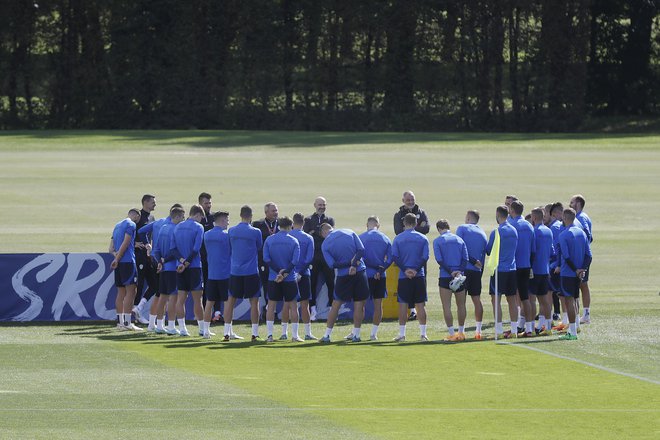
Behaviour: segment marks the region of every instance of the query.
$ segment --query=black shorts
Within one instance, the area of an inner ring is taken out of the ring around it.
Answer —
[[[579,298],[580,289],[579,288],[580,282],[579,278],[575,277],[567,277],[561,276],[561,290],[560,295],[567,297],[572,297],[576,299]]]
[[[387,297],[386,278],[382,277],[377,280],[374,278],[368,278],[369,290],[371,299],[382,299]]]
[[[169,295],[176,294],[178,289],[177,282],[177,271],[164,271],[159,274],[159,292],[164,295]]]
[[[540,275],[534,274],[534,276],[529,282],[529,294],[537,296],[543,296],[547,294],[549,289],[548,281],[549,275],[545,274],[546,275]]]
[[[137,270],[135,264],[131,262],[120,262],[117,267],[114,271],[115,279],[115,287],[124,287],[137,284]]]
[[[297,300],[298,296],[298,284],[294,281],[284,281],[277,283],[271,280],[268,283],[267,292],[268,300],[277,302],[278,301],[283,301],[288,302]]]
[[[233,275],[230,276],[229,293],[233,298],[246,298],[244,299],[259,297],[261,290],[261,282],[259,274],[256,274],[243,276]]]
[[[552,272],[549,278],[548,283],[549,290],[553,292],[553,293],[560,294],[561,292],[561,285],[560,274],[555,274],[553,269]]]
[[[451,277],[443,277],[439,278],[438,286],[441,288],[446,289],[451,291],[450,286],[450,282],[454,279]],[[455,292],[452,291],[452,293],[457,293],[464,292],[465,290],[465,282],[461,288]]]
[[[298,280],[299,301],[303,301],[307,300],[308,301],[312,299],[311,290],[311,281],[309,275],[302,275],[299,281]]]
[[[464,284],[465,289],[470,296],[480,296],[482,288],[482,271],[467,270],[463,273],[466,277],[466,280]]]
[[[520,268],[516,270],[516,280],[518,293],[521,300],[529,300],[529,294],[530,268]]]
[[[517,291],[517,276],[516,271],[505,272],[497,271],[498,281],[498,285],[499,295],[511,296],[516,295]],[[491,275],[490,280],[490,287],[489,292],[491,295],[495,295],[495,277]]]
[[[182,273],[178,273],[177,280],[177,286],[179,291],[191,292],[194,291],[199,291],[203,290],[203,280],[201,267],[199,268],[195,268],[187,267]]]
[[[334,299],[345,302],[354,301],[366,301],[369,297],[369,286],[366,271],[363,270],[355,275],[348,275],[337,277],[335,281]]]
[[[398,296],[397,301],[408,305],[413,304],[424,303],[428,301],[425,277],[421,277],[409,278],[398,279]]]
[[[208,280],[206,284],[206,296],[207,300],[217,302],[223,302],[228,300],[229,282],[229,278],[221,280]]]

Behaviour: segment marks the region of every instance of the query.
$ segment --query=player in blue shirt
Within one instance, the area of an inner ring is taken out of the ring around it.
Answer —
[[[524,208],[523,204],[520,200],[516,200],[511,203],[509,210],[510,214],[508,221],[515,227],[518,234],[518,239],[515,258],[516,262],[516,280],[518,296],[521,305],[522,313],[518,312],[519,318],[517,327],[522,329],[518,337],[530,337],[534,336],[533,330],[534,316],[529,298],[529,283],[531,272],[531,265],[534,258],[535,240],[534,231],[532,225],[526,220],[522,216]]]
[[[110,266],[114,270],[115,280],[115,285],[118,291],[116,301],[116,312],[118,317],[117,328],[120,330],[141,330],[140,328],[131,323],[131,314],[136,293],[137,273],[134,246],[136,227],[136,223],[140,218],[140,211],[132,207],[128,212],[127,218],[119,222],[115,225],[110,243],[109,252],[115,256]]]
[[[588,215],[583,211],[586,201],[582,195],[578,194],[572,197],[570,201],[570,207],[576,211],[576,219],[581,224],[582,228],[585,233],[590,244],[593,242],[593,237],[592,222]],[[589,277],[589,271],[587,271],[580,283],[580,288],[582,296],[583,314],[578,323],[590,324],[590,291],[588,283]]]
[[[252,341],[260,340],[258,333],[259,315],[259,298],[261,291],[261,286],[258,263],[258,254],[263,244],[261,231],[251,225],[253,212],[250,206],[244,205],[240,211],[241,222],[228,230],[231,247],[231,261],[230,276],[229,297],[225,314],[225,320],[232,320],[234,306],[237,299],[247,299],[250,303],[252,330]]]
[[[433,248],[436,261],[439,265],[439,290],[443,311],[444,318],[449,335],[444,341],[452,341],[456,342],[465,340],[466,299],[464,285],[454,292],[450,288],[449,283],[456,277],[462,275],[469,261],[468,251],[465,242],[458,235],[451,233],[449,222],[445,219],[441,219],[435,224],[440,235],[433,241]],[[456,300],[459,325],[458,334],[454,331],[451,303],[452,293],[454,293]]]
[[[577,340],[576,313],[577,302],[579,297],[579,288],[580,282],[589,268],[592,259],[590,246],[586,233],[579,227],[573,225],[576,213],[572,208],[564,209],[563,222],[566,229],[559,235],[559,242],[561,253],[561,263],[560,270],[562,295],[567,298],[566,302],[569,321],[569,328],[568,333],[560,338],[566,340]]]
[[[305,327],[305,340],[315,340],[319,339],[312,334],[311,329],[310,302],[312,298],[310,264],[311,266],[314,256],[314,241],[313,237],[302,230],[304,223],[304,217],[302,213],[297,213],[293,215],[293,223],[292,230],[288,233],[298,240],[300,247],[300,258],[295,268],[299,294],[300,315]],[[282,316],[282,322],[288,322],[289,318],[288,314],[283,309]]]
[[[344,302],[354,301],[352,342],[361,342],[360,334],[362,321],[364,316],[364,302],[368,299],[369,293],[368,279],[366,273],[366,267],[362,258],[364,253],[364,247],[356,233],[348,229],[334,229],[329,223],[323,223],[320,229],[320,234],[323,239],[322,248],[322,254],[327,264],[336,274],[334,295],[331,308],[327,318],[327,326],[325,334],[318,342],[330,342],[330,337],[341,306]]]
[[[496,220],[499,225],[497,229],[500,236],[500,243],[499,262],[496,270],[498,295],[495,295],[495,276],[490,276],[490,287],[489,291],[494,312],[498,317],[495,327],[496,335],[502,335],[505,339],[517,337],[517,332],[518,310],[516,300],[517,287],[516,282],[516,261],[515,257],[518,239],[518,235],[516,229],[506,221],[510,213],[506,206],[501,205],[496,208]],[[510,318],[511,330],[504,332],[502,322],[501,297],[502,295],[506,296]],[[486,253],[490,255],[493,247],[495,236],[495,231],[492,231],[486,248]],[[497,296],[497,302],[494,298]]]
[[[276,307],[278,302],[284,301],[283,309],[286,309],[292,324],[292,342],[303,342],[298,333],[298,312],[297,308],[298,290],[295,268],[300,258],[300,246],[297,239],[289,234],[293,221],[287,216],[279,219],[279,231],[265,240],[263,247],[263,260],[269,269],[268,280],[268,299],[266,319],[267,329],[267,342],[273,342],[273,332]],[[283,319],[282,324],[283,328],[281,340],[286,340],[288,321]]]
[[[483,306],[481,300],[482,280],[482,273],[488,239],[482,228],[477,225],[480,218],[479,212],[475,210],[469,210],[466,215],[465,224],[459,226],[456,231],[456,235],[462,238],[467,247],[469,260],[464,274],[466,277],[465,285],[465,290],[472,300],[474,306],[476,326],[475,333],[475,339],[479,340],[483,339],[481,335],[483,316]]]
[[[359,237],[365,248],[364,255],[364,260],[366,267],[370,293],[371,298],[374,306],[373,319],[373,323],[370,340],[377,340],[377,334],[378,328],[382,320],[382,299],[387,297],[386,280],[386,270],[391,265],[392,259],[392,242],[386,235],[379,231],[379,218],[375,216],[370,216],[367,220],[367,231],[359,235]]]
[[[393,340],[397,342],[405,341],[406,335],[406,326],[408,315],[408,304],[414,303],[420,327],[421,341],[429,341],[426,332],[427,318],[425,307],[427,296],[426,284],[424,267],[429,257],[429,243],[426,236],[416,231],[417,219],[416,214],[411,213],[404,215],[404,231],[396,236],[392,245],[392,260],[400,269],[398,284],[399,322],[399,335]]]
[[[218,302],[220,304],[225,303],[225,311],[228,298],[231,257],[231,249],[229,237],[227,229],[229,222],[229,212],[220,212],[212,213],[213,224],[213,228],[204,233],[204,247],[206,251],[206,255],[208,271],[208,277],[206,287],[206,302],[204,310],[203,337],[208,340],[213,334],[210,329],[213,312]],[[231,321],[224,320],[224,335],[231,339]]]
[[[552,295],[548,295],[549,287],[548,281],[550,270],[550,263],[555,253],[553,243],[553,235],[550,229],[544,225],[544,214],[543,209],[539,207],[532,210],[531,213],[534,226],[535,240],[535,255],[532,267],[533,277],[529,284],[530,302],[532,306],[532,315],[536,314],[534,309],[537,298],[539,302],[539,317],[536,332],[541,335],[547,336],[552,334]]]
[[[172,335],[178,335],[181,333],[175,328],[176,320],[177,292],[177,266],[178,266],[176,249],[174,245],[174,231],[177,225],[183,221],[185,217],[185,212],[182,207],[173,207],[170,211],[169,221],[159,229],[156,240],[154,242],[152,252],[152,256],[156,263],[159,281],[159,289],[160,298],[156,312],[157,324],[154,332],[159,334],[166,333]],[[166,305],[168,308],[168,328],[164,330],[164,316]]]
[[[177,267],[177,299],[176,312],[180,336],[190,336],[185,323],[185,302],[189,291],[193,299],[194,315],[200,331],[203,327],[203,308],[202,304],[203,286],[203,278],[200,253],[203,240],[204,229],[201,222],[204,217],[204,209],[198,205],[193,205],[190,209],[188,219],[175,226],[173,237],[173,246],[175,247],[179,263]]]

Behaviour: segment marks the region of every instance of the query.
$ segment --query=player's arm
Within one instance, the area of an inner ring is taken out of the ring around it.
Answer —
[[[485,249],[486,255],[490,256],[494,244],[495,234],[495,230],[493,230],[490,235]]]
[[[109,245],[108,253],[109,251],[109,253],[114,255],[115,254],[114,245],[114,241],[112,237],[111,237]]]
[[[441,249],[439,241],[434,241],[433,246],[434,250],[434,254],[436,261],[438,264],[446,273],[451,274],[452,272],[451,270],[443,258],[442,249]]]
[[[148,234],[152,233],[154,225],[155,222],[151,222],[141,227],[137,232],[138,236],[143,242],[147,242],[148,240]]]
[[[379,271],[382,275],[391,265],[393,260],[392,259],[392,244],[387,242],[387,246],[383,264],[378,267]]]
[[[115,255],[115,257],[111,265],[113,269],[117,267],[119,262],[123,256],[130,245],[130,243],[132,239],[132,234],[125,233],[123,241],[119,249]]]
[[[194,258],[200,254],[203,236],[203,227],[200,226],[194,240],[192,248],[190,253],[185,260],[190,264]]]
[[[335,261],[331,254],[328,251],[326,245],[327,241],[324,241],[322,247],[322,253],[325,260],[327,264],[330,268],[335,268]]]
[[[469,261],[468,250],[467,252],[467,247],[464,242],[462,249],[462,256],[460,265],[458,270],[462,273],[466,270],[467,265]]]
[[[358,234],[353,234],[353,240],[356,247],[356,252],[351,260],[350,266],[356,266],[358,265],[360,260],[364,255],[364,246],[363,244],[357,235]]]

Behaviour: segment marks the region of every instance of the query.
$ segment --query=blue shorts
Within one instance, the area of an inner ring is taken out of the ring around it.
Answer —
[[[178,273],[177,280],[177,286],[179,291],[191,292],[194,291],[199,291],[203,290],[203,285],[202,268],[195,268],[187,267],[182,273]]]
[[[242,298],[246,299],[259,297],[261,290],[261,282],[259,274],[256,274],[243,276],[235,275],[230,275],[229,288],[229,294],[235,298]]]
[[[114,271],[115,279],[115,287],[124,287],[137,284],[137,270],[135,264],[131,262],[120,262],[117,267]]]
[[[549,275],[545,274],[541,275],[534,274],[534,276],[529,282],[529,294],[537,296],[543,296],[547,294],[549,289],[548,284]]]
[[[512,296],[516,295],[517,291],[517,275],[516,271],[505,272],[497,271],[498,281],[498,295]],[[495,293],[495,280],[494,276],[490,276],[490,286],[489,293],[494,296]]]
[[[368,278],[370,297],[373,299],[382,299],[387,297],[386,278],[382,277],[378,280],[372,278]]]
[[[177,271],[164,271],[159,274],[159,292],[164,295],[171,295],[177,293]]]
[[[277,302],[282,301],[288,302],[297,300],[298,296],[298,284],[294,281],[284,281],[277,283],[271,279],[268,283],[267,292],[268,300]]]
[[[335,281],[334,299],[342,302],[357,301],[366,301],[369,297],[369,285],[365,269],[355,275],[349,275],[337,277]]]
[[[427,295],[426,282],[425,277],[421,277],[409,278],[398,279],[398,294],[397,303],[412,304],[424,303],[428,301]]]
[[[470,296],[480,296],[482,288],[482,272],[473,270],[465,270],[464,274],[466,278],[464,285],[465,289]]]
[[[576,299],[579,298],[579,291],[580,279],[576,277],[567,277],[561,276],[561,290],[560,295],[567,297],[571,297]]]
[[[229,282],[229,278],[221,280],[208,280],[206,284],[206,297],[208,301],[221,302],[228,301]]]
[[[299,281],[298,280],[299,301],[303,301],[307,300],[308,301],[312,299],[311,290],[311,281],[309,275],[302,275]]]
[[[549,290],[550,290],[554,293],[560,294],[561,292],[561,285],[560,274],[556,274],[554,273],[554,269],[552,269],[552,272],[549,278],[548,283]]]

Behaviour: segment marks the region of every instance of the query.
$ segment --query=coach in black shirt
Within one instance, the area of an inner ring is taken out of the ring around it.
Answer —
[[[262,234],[262,243],[264,243],[269,236],[273,235],[279,231],[278,214],[278,208],[276,204],[272,202],[269,202],[264,205],[264,218],[253,222],[252,226],[260,230]],[[267,294],[267,290],[269,274],[269,267],[263,260],[263,246],[259,251],[258,256],[259,272],[265,301],[268,302]]]
[[[323,256],[321,247],[324,240],[320,233],[320,227],[323,223],[327,223],[335,227],[334,219],[325,215],[326,205],[326,198],[318,196],[315,200],[314,204],[315,212],[304,219],[303,230],[314,238],[314,255],[312,263],[311,275],[312,297],[310,304],[312,307],[312,316],[316,316],[316,303],[318,276],[322,272],[328,289],[328,307],[332,305],[334,290],[334,270],[328,266]]]
[[[146,302],[157,292],[158,286],[156,270],[148,254],[148,247],[151,237],[147,236],[145,241],[136,233],[135,242],[135,256],[138,275],[137,288],[134,304],[136,306],[133,311],[136,312],[136,319],[140,322],[144,324],[144,320],[140,318],[139,313]],[[140,211],[140,219],[136,225],[136,231],[147,224],[155,221],[152,213],[156,206],[155,196],[146,193],[142,198],[142,208]],[[147,285],[147,289],[143,296],[144,284],[146,280]]]

